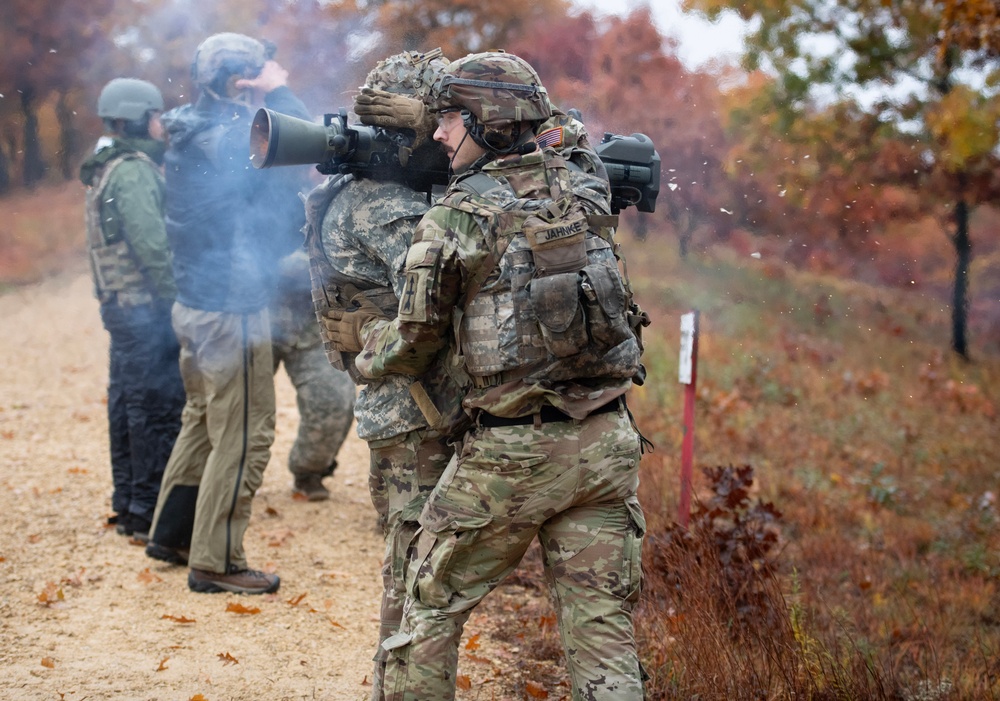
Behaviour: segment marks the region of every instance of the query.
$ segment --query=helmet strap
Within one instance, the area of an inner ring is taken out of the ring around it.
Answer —
[[[521,124],[514,124],[509,143],[501,145],[490,139],[485,127],[471,111],[463,108],[460,113],[468,136],[479,146],[489,152],[501,155],[507,155],[517,150],[521,132]]]

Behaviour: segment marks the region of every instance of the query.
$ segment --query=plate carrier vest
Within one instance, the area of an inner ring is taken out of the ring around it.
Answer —
[[[489,251],[482,267],[471,274],[464,308],[455,312],[456,340],[476,387],[496,386],[517,380],[551,382],[605,378],[631,378],[639,371],[641,350],[629,316],[633,307],[630,289],[618,266],[619,254],[612,235],[618,216],[589,213],[597,207],[572,192],[568,162],[550,150],[545,150],[544,162],[550,197],[522,198],[511,185],[478,171],[458,181],[457,188],[439,203],[471,214],[484,223]]]
[[[102,304],[117,299],[118,305],[131,306],[153,303],[154,297],[127,241],[123,238],[113,243],[106,243],[101,216],[101,204],[112,173],[123,162],[134,159],[147,161],[153,168],[158,166],[144,153],[134,152],[115,157],[105,164],[97,184],[88,187],[86,194],[86,221],[87,243],[95,289],[95,295]]]

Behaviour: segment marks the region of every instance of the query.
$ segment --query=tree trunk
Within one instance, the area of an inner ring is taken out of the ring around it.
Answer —
[[[38,132],[38,119],[33,102],[34,98],[34,89],[29,86],[22,86],[20,91],[21,97],[21,107],[24,118],[23,136],[24,150],[22,169],[22,178],[25,186],[31,188],[44,178],[46,167],[42,155],[41,145]]]
[[[73,119],[73,111],[65,91],[60,91],[56,107],[56,114],[60,129],[60,149],[59,158],[61,174],[65,180],[72,180],[75,176],[74,167],[77,155],[77,148],[79,141],[78,134]]]
[[[963,358],[969,360],[967,341],[967,325],[969,274],[972,248],[968,230],[968,205],[964,198],[960,198],[956,206],[955,215],[956,232],[952,238],[957,258],[954,287],[952,315],[952,349]]]
[[[4,149],[2,144],[0,144],[0,195],[6,194],[10,189],[10,162]]]

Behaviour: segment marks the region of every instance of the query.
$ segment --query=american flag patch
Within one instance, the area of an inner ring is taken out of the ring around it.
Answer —
[[[559,147],[563,145],[563,131],[562,127],[554,127],[543,132],[537,135],[535,140],[540,148],[553,147]]]

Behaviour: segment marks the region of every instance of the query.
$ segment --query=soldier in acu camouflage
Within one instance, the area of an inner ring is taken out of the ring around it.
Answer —
[[[454,452],[448,441],[463,429],[463,374],[445,353],[435,353],[421,372],[397,374],[369,381],[361,378],[354,369],[353,359],[360,346],[356,339],[331,336],[328,327],[346,307],[361,306],[380,316],[394,317],[404,282],[400,275],[417,223],[429,208],[429,171],[446,172],[447,161],[438,145],[429,138],[435,123],[419,99],[446,63],[437,49],[428,53],[404,52],[383,60],[370,73],[353,107],[362,122],[385,129],[400,141],[399,170],[390,177],[368,178],[348,174],[334,175],[311,192],[306,200],[307,234],[315,309],[329,360],[335,367],[346,368],[361,387],[355,406],[358,436],[370,447],[369,489],[385,538],[379,643],[397,632],[402,613],[404,556],[417,527],[417,519],[428,493],[434,487]],[[382,681],[386,652],[379,646],[375,656],[372,700],[382,700]]]
[[[574,700],[635,700],[645,696],[630,614],[640,594],[644,518],[637,497],[641,441],[624,401],[639,366],[639,346],[624,317],[630,300],[617,263],[608,183],[577,122],[554,112],[535,71],[520,58],[500,51],[471,55],[450,64],[433,89],[428,107],[439,116],[434,138],[445,145],[454,175],[445,196],[422,218],[405,264],[405,283],[396,319],[389,322],[361,309],[344,315],[340,324],[360,330],[365,346],[354,362],[359,374],[374,379],[423,372],[428,359],[451,345],[473,380],[464,404],[475,422],[420,514],[421,531],[411,547],[406,575],[407,595],[400,631],[382,643],[389,655],[384,684],[388,701],[440,701],[454,698],[459,643],[464,624],[477,604],[515,569],[531,542],[538,537],[556,606]]]
[[[309,501],[321,501],[329,498],[329,492],[322,479],[333,474],[337,464],[336,457],[347,436],[353,421],[353,409],[356,391],[354,383],[347,373],[331,366],[324,351],[311,300],[309,264],[300,233],[296,232],[297,248],[280,260],[276,296],[269,306],[274,370],[281,364],[295,389],[299,420],[298,430],[288,458],[288,468],[294,479],[293,493]]]

